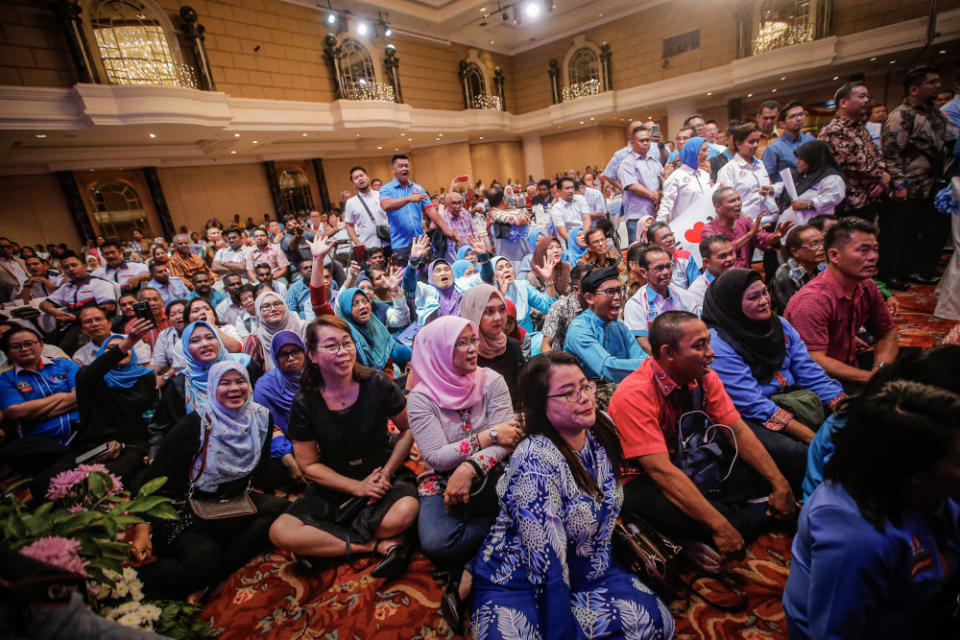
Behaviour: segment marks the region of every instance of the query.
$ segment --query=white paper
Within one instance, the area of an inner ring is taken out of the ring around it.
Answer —
[[[699,245],[702,227],[716,216],[716,211],[712,204],[712,191],[695,201],[670,221],[669,225],[674,232],[677,242],[677,246],[690,252],[699,268],[702,264],[702,259],[699,252]]]
[[[792,175],[792,170],[789,168],[784,168],[780,173],[786,191],[792,201],[799,199],[795,184]]]

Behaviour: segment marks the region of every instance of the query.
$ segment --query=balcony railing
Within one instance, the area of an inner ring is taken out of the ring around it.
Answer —
[[[475,109],[490,110],[503,111],[503,104],[500,96],[487,94],[474,95],[472,108]]]
[[[172,86],[196,89],[198,85],[196,70],[190,65],[172,62],[162,62],[151,59],[139,59],[127,57],[120,59],[104,57],[102,60],[109,84],[128,85],[139,85]]]
[[[361,101],[397,102],[393,86],[387,83],[361,79],[356,82],[345,86],[345,99]]]
[[[562,88],[561,93],[561,97],[563,102],[574,100],[585,96],[594,95],[601,93],[601,83],[599,79],[592,79],[584,82],[571,84],[567,87]]]

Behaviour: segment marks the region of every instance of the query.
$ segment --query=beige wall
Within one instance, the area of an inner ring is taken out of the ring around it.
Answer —
[[[582,173],[586,165],[598,165],[602,170],[613,153],[625,144],[624,132],[620,127],[604,126],[592,126],[569,132],[543,136],[541,141],[545,176],[534,176],[551,178],[558,173],[564,173],[572,168]]]
[[[336,206],[340,193],[344,190],[348,190],[355,194],[355,189],[349,178],[349,170],[355,166],[361,166],[365,168],[370,179],[378,178],[384,183],[388,182],[393,179],[390,167],[390,155],[385,156],[350,158],[331,158],[323,160],[324,171],[328,192],[332,205]]]
[[[482,179],[488,185],[495,179],[503,183],[509,179],[522,184],[526,183],[526,175],[522,142],[502,141],[488,143],[474,144],[470,146],[471,163],[473,171],[471,175],[474,181]]]
[[[44,4],[35,0],[4,0],[0,5],[0,85],[12,85],[61,87],[72,86],[77,80],[67,49],[67,43],[51,12],[45,8]]]
[[[55,174],[0,176],[0,192],[3,196],[0,200],[0,233],[22,244],[66,243],[70,248],[79,248],[81,244],[80,236],[70,213],[57,178]]]
[[[176,229],[185,224],[189,230],[202,230],[207,219],[217,218],[226,225],[237,213],[243,222],[249,216],[259,221],[263,219],[263,213],[270,213],[273,218],[275,213],[264,167],[260,164],[239,164],[233,165],[168,168],[159,168],[158,172],[167,205]]]

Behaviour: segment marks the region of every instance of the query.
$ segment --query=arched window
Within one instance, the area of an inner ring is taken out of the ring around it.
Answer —
[[[343,85],[348,99],[365,99],[368,85],[372,86],[376,81],[375,71],[372,59],[364,46],[358,41],[352,38],[346,38],[342,43],[340,49],[340,67]]]
[[[94,219],[101,229],[101,234],[111,239],[129,238],[134,228],[148,233],[147,214],[143,207],[140,197],[135,188],[128,183],[118,180],[102,180],[90,186],[88,195]]]
[[[194,68],[181,62],[175,38],[169,37],[164,25],[165,17],[155,5],[133,0],[92,0],[86,11],[107,80],[111,84],[161,85],[197,88],[197,82]]]
[[[312,211],[314,207],[308,179],[302,170],[294,168],[282,170],[278,177],[278,181],[285,213],[294,214],[300,211]]]
[[[582,47],[575,51],[570,59],[569,64],[568,78],[570,86],[577,85],[581,85],[593,81],[600,83],[600,62],[598,54],[591,47]]]
[[[465,87],[467,94],[467,103],[472,108],[482,108],[482,102],[486,93],[485,79],[482,71],[478,65],[474,63],[468,63],[463,69]]]
[[[808,0],[763,0],[759,10],[759,22],[753,45],[753,54],[757,55],[780,48],[815,39],[815,4]]]

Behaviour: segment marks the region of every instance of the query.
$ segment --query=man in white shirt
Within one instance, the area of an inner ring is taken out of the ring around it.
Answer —
[[[737,253],[733,244],[723,233],[704,236],[701,241],[699,247],[703,265],[702,273],[693,281],[687,289],[687,293],[691,294],[698,306],[702,306],[706,291],[710,284],[720,275],[736,266]]]
[[[651,142],[651,134],[645,125],[635,125],[631,142],[631,152],[623,160],[618,171],[618,179],[623,188],[623,215],[625,216],[628,234],[628,244],[638,241],[638,226],[642,225],[644,219],[653,219],[661,196],[661,180],[663,169],[659,161],[650,158],[648,154]]]
[[[641,255],[639,265],[641,273],[647,280],[647,284],[639,289],[627,302],[624,308],[624,321],[645,352],[652,353],[648,337],[649,327],[657,316],[666,311],[686,311],[700,315],[700,305],[692,295],[685,290],[671,283],[673,266],[670,255],[661,247],[654,245],[646,248]]]
[[[107,339],[112,335],[111,324],[105,312],[99,306],[89,306],[80,310],[78,314],[81,332],[90,339],[73,354],[72,360],[81,366],[87,366],[96,359],[98,350]],[[137,363],[144,366],[150,366],[152,357],[150,344],[140,340],[134,345],[133,350],[137,357]]]
[[[346,201],[344,207],[344,219],[347,233],[354,246],[363,246],[369,249],[383,246],[383,242],[377,236],[376,232],[377,226],[384,226],[388,225],[387,215],[380,206],[379,192],[372,189],[366,170],[360,166],[355,166],[350,171],[350,178],[357,190],[357,194]]]
[[[92,271],[92,275],[119,284],[122,293],[131,293],[136,294],[142,283],[148,281],[151,277],[148,267],[142,263],[123,260],[122,249],[116,242],[108,241],[99,248],[106,265]]]
[[[239,291],[243,283],[239,274],[234,273],[226,275],[222,278],[224,290],[229,296],[216,306],[215,312],[219,321],[223,324],[233,324],[239,316],[242,310],[239,297]]]
[[[28,303],[33,299],[46,298],[63,284],[63,276],[57,272],[50,269],[46,260],[38,255],[29,257],[24,262],[31,277],[24,283],[19,297],[24,303]]]
[[[20,260],[14,257],[14,243],[6,237],[0,237],[0,292],[2,292],[0,302],[6,302],[14,299],[20,292],[24,284],[29,278],[26,270]]]
[[[559,197],[550,210],[552,221],[559,235],[567,242],[569,230],[574,227],[581,226],[586,230],[590,228],[593,214],[583,196],[576,194],[575,179],[568,177],[562,177],[557,182],[557,188]]]
[[[578,193],[584,197],[587,203],[588,207],[592,212],[591,226],[595,226],[596,222],[601,219],[607,217],[608,211],[606,200],[600,191],[588,186],[583,182],[577,182]]]
[[[246,260],[249,249],[243,245],[240,230],[235,227],[231,227],[225,233],[228,246],[218,250],[215,255],[212,266],[212,270],[221,277],[228,273],[238,273],[244,281],[249,278],[246,266]]]

